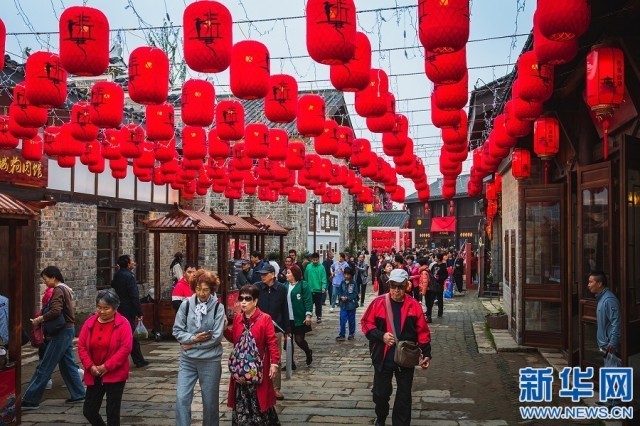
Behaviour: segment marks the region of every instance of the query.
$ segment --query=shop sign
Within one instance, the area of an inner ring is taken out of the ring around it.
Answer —
[[[0,182],[6,182],[18,185],[30,186],[46,188],[48,183],[48,169],[46,157],[39,161],[29,161],[22,158],[20,150],[16,149],[10,151],[0,152]]]
[[[326,210],[317,207],[317,216],[315,222],[317,226],[317,235],[328,234],[339,234],[339,213],[334,211]],[[314,222],[313,217],[314,209],[309,207],[308,212],[309,234],[313,234],[314,228]]]

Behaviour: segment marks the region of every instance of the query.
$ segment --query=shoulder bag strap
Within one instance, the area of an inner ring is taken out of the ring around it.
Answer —
[[[185,303],[186,303],[185,313],[184,318],[184,326],[185,332],[187,329],[187,323],[189,311],[190,305],[189,298],[187,298]]]
[[[385,301],[387,312],[388,317],[391,324],[392,331],[393,333],[394,339],[398,340],[398,336],[396,334],[394,319],[392,310],[391,305],[390,296],[387,294],[386,298],[385,296]]]

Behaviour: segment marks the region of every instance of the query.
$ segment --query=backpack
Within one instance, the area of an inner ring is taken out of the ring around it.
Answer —
[[[244,322],[244,329],[240,337],[232,349],[228,362],[228,367],[232,378],[236,383],[257,385],[261,383],[263,378],[263,360],[258,350],[255,339],[251,331],[251,327],[248,322]]]

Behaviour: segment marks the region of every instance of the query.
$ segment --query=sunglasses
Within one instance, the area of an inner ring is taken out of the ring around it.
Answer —
[[[238,299],[239,303],[240,302],[244,301],[249,302],[253,301],[253,297],[251,296],[239,296]]]

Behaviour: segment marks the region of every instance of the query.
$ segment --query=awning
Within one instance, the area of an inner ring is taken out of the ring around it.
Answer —
[[[431,220],[431,230],[432,236],[434,232],[444,233],[455,233],[456,229],[456,218],[452,216],[446,216],[444,217],[433,217]]]

